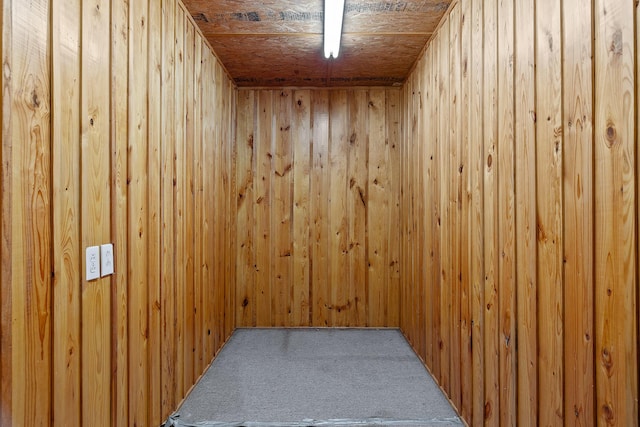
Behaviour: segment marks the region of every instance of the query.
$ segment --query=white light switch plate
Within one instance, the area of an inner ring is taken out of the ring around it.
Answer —
[[[89,281],[100,278],[100,251],[98,246],[92,246],[86,248],[86,280]]]
[[[100,246],[101,262],[101,276],[103,277],[114,273],[114,267],[113,244],[104,244]]]

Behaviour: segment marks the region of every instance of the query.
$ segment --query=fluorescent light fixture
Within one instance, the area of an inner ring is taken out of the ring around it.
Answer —
[[[337,58],[339,53],[341,34],[342,30],[344,7],[345,0],[325,0],[324,19],[324,52],[325,58],[329,59],[330,57]]]

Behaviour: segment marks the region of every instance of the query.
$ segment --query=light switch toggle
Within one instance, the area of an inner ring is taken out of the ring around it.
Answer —
[[[100,278],[100,248],[97,246],[86,247],[86,280],[89,281]]]
[[[110,244],[103,244],[100,246],[101,262],[101,276],[103,277],[114,273],[114,265],[113,244],[109,243]]]

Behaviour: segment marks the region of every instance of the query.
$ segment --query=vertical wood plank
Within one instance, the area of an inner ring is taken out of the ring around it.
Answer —
[[[498,218],[499,214],[498,197],[498,170],[499,165],[498,138],[498,75],[497,71],[498,35],[497,21],[498,4],[497,0],[484,1],[484,80],[483,84],[484,110],[484,160],[484,277],[484,358],[485,394],[484,407],[485,425],[499,425],[500,397],[499,372],[500,368],[499,349],[499,304],[498,295],[499,277]]]
[[[202,126],[203,121],[202,98],[205,94],[202,77],[203,67],[203,59],[202,52],[203,40],[197,30],[195,34],[194,51],[194,112],[193,116],[194,136],[194,175],[193,179],[194,197],[194,272],[194,369],[195,379],[202,372],[206,363],[203,359],[204,342],[203,337],[203,292],[203,273],[205,275],[203,246],[205,242],[205,238],[203,218],[203,147],[205,143],[203,139]]]
[[[500,402],[499,425],[516,425],[516,420],[517,372],[515,344],[516,340],[515,298],[516,286],[515,186],[514,129],[515,110],[514,99],[514,0],[499,0],[498,7],[498,148],[498,172],[498,248],[499,252],[498,265],[499,366]]]
[[[409,343],[412,343],[412,338],[413,330],[411,326],[410,319],[411,310],[410,307],[410,293],[413,289],[409,272],[410,259],[412,254],[409,249],[410,249],[409,219],[410,213],[409,205],[410,201],[410,193],[409,168],[408,155],[411,130],[409,125],[410,121],[410,111],[412,107],[412,103],[411,86],[414,75],[412,74],[408,79],[402,90],[405,106],[403,113],[402,122],[403,130],[401,151],[402,189],[402,206],[401,210],[402,220],[402,234],[401,257],[402,269],[401,306],[400,317],[401,329]]]
[[[119,427],[129,426],[129,368],[128,317],[129,313],[128,274],[128,247],[130,227],[128,223],[128,177],[129,113],[128,107],[129,65],[129,2],[125,0],[111,0],[111,130],[111,195],[112,199],[111,234],[114,244],[115,272],[112,278],[111,296],[112,324],[112,360],[111,401],[112,423]]]
[[[450,90],[449,97],[450,101],[449,118],[450,127],[448,157],[449,191],[448,197],[449,219],[450,265],[448,269],[448,273],[451,290],[450,303],[451,308],[450,321],[450,367],[451,389],[449,396],[455,407],[461,409],[461,369],[460,328],[461,304],[460,238],[461,182],[460,157],[461,122],[461,59],[460,6],[455,6],[449,13],[449,84]]]
[[[185,357],[184,353],[185,341],[185,285],[186,281],[185,270],[186,261],[185,254],[185,214],[184,209],[186,185],[185,176],[185,94],[184,86],[185,80],[184,50],[185,46],[185,20],[184,11],[177,1],[175,7],[175,130],[176,134],[175,141],[175,154],[176,182],[174,186],[174,222],[176,253],[175,282],[176,300],[176,353],[175,368],[176,388],[175,392],[176,401],[180,401],[189,385],[184,382]]]
[[[517,358],[518,373],[517,378],[517,424],[524,426],[538,426],[537,337],[537,256],[536,177],[536,124],[535,75],[535,9],[534,0],[515,1],[515,89],[515,137],[516,173],[515,177],[516,193],[516,247],[517,259],[516,282],[518,347]]]
[[[461,11],[460,26],[461,57],[460,61],[461,73],[461,112],[460,157],[461,191],[459,203],[461,203],[460,222],[460,269],[461,292],[460,299],[461,307],[460,344],[461,360],[460,364],[461,390],[461,405],[459,409],[463,418],[470,421],[472,414],[472,386],[473,382],[472,357],[472,309],[471,268],[471,188],[469,155],[470,151],[470,143],[473,131],[471,124],[471,0],[462,0],[460,4]]]
[[[53,337],[53,379],[57,392],[53,394],[54,425],[81,426],[80,396],[81,392],[80,337],[80,293],[77,284],[81,281],[80,212],[80,135],[77,128],[80,121],[80,54],[79,45],[81,37],[80,20],[81,6],[79,1],[69,1],[52,9],[52,66],[54,71],[52,77],[52,109],[57,112],[59,118],[52,128],[53,168],[53,224],[58,224],[53,229],[53,310],[55,330]],[[5,425],[1,420],[0,425]]]
[[[237,100],[236,95],[237,91],[224,72],[220,71],[226,87],[225,97],[227,104],[226,115],[225,120],[227,132],[226,140],[228,141],[227,166],[228,185],[227,196],[227,235],[228,247],[225,258],[226,278],[227,288],[225,298],[225,341],[229,338],[235,329],[235,321],[232,314],[235,303],[235,296],[236,278],[234,265],[236,248],[237,243],[235,238],[237,218],[237,211],[235,201],[235,195],[237,188],[236,172],[237,166],[237,160],[235,152],[235,118],[237,115]]]
[[[148,186],[148,269],[147,278],[149,290],[148,312],[149,360],[149,424],[158,426],[161,422],[161,353],[162,349],[161,342],[161,259],[162,251],[161,234],[161,199],[162,179],[161,140],[163,133],[161,118],[162,48],[162,15],[161,2],[155,1],[150,1],[148,15],[148,121],[148,158],[147,162]]]
[[[110,5],[108,0],[96,2],[94,7],[82,9],[82,66],[81,133],[81,162],[80,179],[83,184],[81,192],[81,248],[109,242],[110,238],[110,190],[109,173],[110,169],[108,136],[110,128],[110,76],[103,70],[109,70],[110,59],[109,52],[103,47],[109,43],[110,27]],[[82,281],[82,326],[81,331],[82,403],[93,410],[82,410],[82,425],[110,425],[111,406],[110,401],[110,340],[111,336],[110,321],[110,291],[111,279],[107,277],[93,282]]]
[[[425,132],[423,154],[419,158],[423,164],[418,170],[422,170],[423,187],[418,189],[418,197],[424,198],[425,214],[418,216],[423,223],[424,237],[418,236],[424,239],[423,256],[418,258],[418,264],[424,262],[426,268],[419,286],[423,293],[418,299],[421,305],[420,309],[425,311],[424,338],[424,361],[435,370],[439,364],[436,360],[435,352],[439,347],[436,342],[437,333],[434,325],[438,315],[435,311],[439,305],[436,299],[436,291],[438,284],[439,271],[437,247],[438,240],[436,236],[437,228],[437,220],[434,208],[439,193],[435,180],[437,176],[437,157],[435,157],[437,144],[438,121],[436,111],[438,104],[439,91],[436,85],[436,71],[434,60],[437,56],[435,50],[436,42],[433,49],[429,49],[425,57],[424,74],[422,85],[425,102],[422,107],[425,124],[423,128]]]
[[[425,154],[426,148],[424,143],[413,144],[412,152],[411,177],[413,187],[411,204],[412,214],[412,226],[411,235],[416,249],[412,257],[411,275],[415,287],[413,292],[414,306],[412,319],[414,327],[414,344],[420,357],[426,358],[426,303],[429,297],[428,292],[429,282],[426,278],[427,272],[420,266],[425,256],[427,243],[425,239],[425,230],[428,226],[427,215],[422,214],[426,211],[424,197],[426,187],[425,174]],[[428,124],[427,110],[425,102],[427,89],[423,71],[424,66],[421,62],[417,67],[418,73],[412,84],[412,94],[413,100],[411,114],[411,124],[412,132],[416,137],[421,137],[427,128]]]
[[[272,203],[271,232],[273,237],[272,260],[272,292],[271,297],[272,323],[277,326],[290,326],[291,309],[292,251],[292,191],[293,187],[292,176],[293,169],[291,139],[292,97],[292,91],[283,89],[274,94],[274,106],[277,110],[275,117],[275,136],[272,140],[272,172]]]
[[[368,253],[367,257],[368,267],[368,296],[369,326],[387,326],[386,309],[386,276],[384,272],[388,265],[388,247],[384,231],[389,219],[389,212],[387,195],[389,190],[387,165],[388,161],[388,142],[385,137],[385,116],[386,110],[384,89],[369,89],[368,114],[369,153],[368,196]]]
[[[400,234],[400,203],[401,191],[400,148],[402,128],[401,123],[401,116],[403,108],[403,98],[400,90],[386,90],[386,137],[389,147],[388,168],[389,178],[389,210],[388,229],[385,234],[388,244],[388,254],[389,264],[387,278],[387,293],[386,297],[387,317],[387,327],[400,327],[400,321],[400,242],[398,238]]]
[[[253,203],[255,199],[254,194],[254,177],[253,173],[254,153],[254,141],[255,91],[251,90],[240,90],[238,97],[237,135],[238,177],[238,194],[237,198],[238,220],[238,251],[236,296],[237,298],[236,323],[238,327],[246,327],[255,326],[255,320],[257,297],[255,293],[254,272],[255,257],[254,218]]]
[[[310,221],[311,217],[310,204],[311,193],[310,182],[312,145],[311,120],[311,92],[307,90],[295,90],[293,94],[292,144],[293,148],[293,183],[294,187],[293,204],[293,278],[291,297],[291,307],[292,311],[291,326],[310,326],[310,302],[309,293],[311,285],[310,270],[311,263],[310,252]]]
[[[176,96],[175,65],[175,0],[162,0],[162,21],[161,52],[162,56],[161,71],[162,84],[161,93],[161,124],[162,128],[161,151],[162,170],[161,191],[162,202],[161,209],[161,303],[161,388],[161,418],[165,419],[175,408],[177,402],[174,391],[176,387],[175,369],[177,344],[175,322],[176,324],[175,261],[174,186],[175,178],[175,140],[176,136],[175,111]]]
[[[471,29],[472,37],[471,56],[471,91],[470,96],[471,110],[470,127],[475,130],[470,140],[471,208],[471,259],[472,306],[473,390],[472,425],[483,425],[485,412],[484,373],[484,309],[485,305],[484,298],[484,220],[483,216],[484,162],[483,136],[484,130],[483,112],[484,108],[483,83],[484,66],[483,45],[484,41],[483,2],[478,0],[473,0],[471,14]]]
[[[451,374],[450,370],[451,356],[451,320],[452,308],[451,304],[452,290],[452,281],[451,272],[453,244],[451,240],[450,207],[449,202],[450,188],[449,151],[451,147],[450,132],[451,123],[450,110],[449,47],[449,31],[451,19],[444,20],[438,40],[438,102],[438,140],[437,156],[439,199],[438,218],[440,263],[438,268],[440,277],[439,290],[439,340],[438,344],[440,364],[439,383],[446,392],[451,394]]]
[[[215,316],[216,306],[213,298],[215,287],[215,263],[214,259],[215,245],[215,221],[216,211],[214,202],[215,198],[214,173],[215,116],[217,109],[214,86],[216,77],[216,66],[217,62],[213,54],[206,49],[203,49],[204,60],[203,79],[203,147],[203,184],[204,188],[203,237],[203,286],[202,293],[203,297],[202,316],[204,323],[202,334],[204,342],[204,355],[205,363],[211,361],[215,354],[218,344],[215,340]]]
[[[11,265],[6,280],[10,280],[11,290],[5,298],[11,298],[10,311],[2,314],[10,316],[10,322],[3,322],[3,326],[11,325],[11,344],[2,351],[12,351],[10,366],[11,413],[13,425],[49,425],[52,405],[49,384],[51,377],[51,319],[50,315],[52,262],[50,253],[52,236],[50,202],[52,186],[51,179],[50,70],[48,58],[48,38],[50,31],[50,6],[48,1],[8,2],[4,22],[11,31],[11,51],[4,55],[5,67],[11,75],[4,75],[3,98],[8,97],[3,106],[4,126],[11,126],[3,132],[3,167],[11,168],[10,188],[11,200],[8,204],[6,226],[11,225],[11,233],[5,229],[3,234],[9,238]]]
[[[439,32],[432,42],[434,49],[431,66],[432,74],[432,96],[433,102],[430,121],[431,136],[430,141],[432,141],[431,153],[428,157],[432,162],[430,189],[432,195],[431,206],[431,236],[432,246],[430,250],[433,258],[432,263],[431,287],[432,313],[432,326],[433,372],[439,379],[441,374],[443,342],[442,331],[442,321],[443,317],[442,306],[442,298],[443,290],[442,286],[441,261],[443,257],[442,250],[441,224],[442,206],[441,201],[442,185],[440,164],[443,153],[442,147],[441,124],[440,116],[443,106],[448,105],[444,100],[440,101],[442,97],[441,92],[442,86],[441,82],[443,70],[440,63],[440,54],[445,55],[440,48],[442,36]]]
[[[218,212],[222,214],[214,216],[214,238],[215,242],[214,249],[214,312],[215,316],[214,339],[215,346],[218,347],[223,343],[224,317],[224,298],[226,285],[225,280],[224,260],[226,247],[225,244],[225,225],[226,217],[223,213],[224,196],[223,169],[225,164],[223,157],[223,135],[221,123],[221,118],[223,113],[223,87],[221,67],[216,63],[216,74],[212,90],[216,101],[218,122],[220,122],[214,129],[214,141],[213,145],[214,169],[213,177],[214,185],[214,212]]]
[[[565,425],[595,425],[594,396],[594,341],[593,318],[594,313],[593,248],[594,213],[593,194],[593,138],[592,23],[592,4],[578,1],[565,1],[562,9],[563,55],[563,99],[564,171],[563,195],[564,199],[564,251],[563,255],[564,269],[564,399]]]
[[[312,105],[313,113],[312,117],[313,123],[312,162],[311,193],[312,191],[311,208],[313,217],[312,252],[313,263],[312,268],[312,283],[310,299],[313,300],[311,317],[313,326],[329,326],[331,319],[329,308],[331,297],[329,282],[329,178],[330,174],[329,161],[329,93],[325,89],[313,93]]]
[[[634,141],[635,122],[634,83],[635,74],[633,12],[632,3],[598,0],[594,9],[595,25],[595,149],[595,303],[596,333],[595,352],[596,356],[597,424],[633,425],[638,423],[638,377],[636,329],[637,325],[633,313],[637,313],[636,300],[637,271],[634,252],[637,248],[636,220],[634,220],[635,198],[634,186],[636,149]]]
[[[188,12],[185,13],[184,78],[185,110],[184,168],[183,172],[184,188],[184,199],[183,209],[185,225],[184,239],[185,273],[185,281],[183,285],[185,290],[184,301],[185,310],[184,315],[184,377],[185,387],[189,387],[195,381],[195,315],[194,311],[195,245],[195,175],[194,171],[195,141],[195,95],[196,85],[194,80],[195,58],[195,31],[189,20]]]
[[[231,302],[230,291],[233,285],[231,281],[230,267],[231,261],[230,253],[232,248],[230,235],[231,227],[230,223],[232,214],[229,204],[229,195],[231,188],[231,184],[230,173],[232,169],[231,160],[231,156],[232,142],[230,129],[228,121],[231,110],[231,100],[228,94],[229,83],[226,79],[220,78],[221,85],[220,88],[222,97],[221,132],[222,151],[221,155],[222,167],[223,198],[220,212],[224,212],[224,238],[223,277],[224,288],[222,309],[223,319],[222,336],[221,345],[226,339],[229,322],[227,314],[229,311],[228,306]],[[220,76],[224,76],[220,63]]]
[[[272,326],[271,299],[271,216],[271,164],[272,112],[273,104],[271,91],[263,90],[258,92],[256,100],[258,113],[256,131],[258,136],[256,154],[255,208],[256,232],[256,280],[256,292],[259,300],[256,304],[256,326]]]
[[[349,244],[348,248],[349,264],[349,298],[354,304],[354,309],[350,317],[354,325],[368,325],[367,308],[370,308],[367,302],[367,269],[364,261],[367,254],[367,212],[368,194],[367,190],[368,148],[367,91],[363,90],[348,91],[349,122],[348,176],[349,184],[349,191],[347,200]]]
[[[561,58],[562,41],[559,4],[553,1],[539,0],[536,6],[536,57],[537,69],[542,71],[536,73],[536,87],[537,135],[536,152],[537,186],[545,191],[537,191],[538,299],[539,371],[539,423],[546,425],[561,425],[564,419],[563,394],[563,313],[562,308],[563,288],[562,183],[562,153],[563,149],[561,95],[562,91]]]
[[[12,418],[12,331],[11,327],[13,294],[12,289],[12,266],[11,247],[13,239],[12,232],[12,172],[11,165],[12,143],[11,109],[12,105],[12,75],[11,68],[0,76],[1,88],[0,102],[2,106],[2,115],[0,119],[2,140],[0,144],[0,206],[0,373],[0,426],[11,426]],[[1,45],[2,64],[12,64],[13,46],[12,2],[7,0],[0,2],[0,22],[2,26]]]
[[[149,396],[148,383],[149,379],[148,332],[148,237],[149,230],[148,219],[148,173],[148,106],[147,101],[148,57],[148,2],[141,1],[130,4],[130,25],[131,31],[129,55],[129,70],[131,90],[129,94],[129,119],[128,174],[129,189],[128,206],[128,222],[131,226],[128,245],[129,251],[128,277],[129,293],[129,364],[130,381],[129,386],[129,425],[148,425]]]
[[[348,227],[346,214],[347,210],[347,161],[348,157],[347,144],[347,125],[348,119],[347,94],[345,90],[330,91],[329,161],[330,175],[329,204],[329,280],[328,285],[331,290],[331,301],[330,308],[333,322],[332,326],[348,326],[350,312],[353,302],[348,299]]]

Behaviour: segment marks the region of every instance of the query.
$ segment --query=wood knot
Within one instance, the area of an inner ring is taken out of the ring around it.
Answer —
[[[249,302],[247,298],[245,297],[242,303],[242,307],[244,308],[248,306]]]
[[[613,373],[613,359],[609,350],[607,347],[606,347],[602,349],[601,357],[602,355],[602,366],[606,369],[608,377],[612,377]]]
[[[490,153],[489,156],[487,158],[487,167],[490,168],[492,167],[492,156]]]
[[[602,407],[602,414],[605,420],[608,425],[614,425],[615,423],[615,418],[613,409],[610,403],[605,403]]]
[[[618,28],[614,33],[612,37],[611,44],[609,49],[611,53],[617,56],[621,56],[623,52],[623,42],[622,31]]]
[[[492,411],[492,407],[491,402],[487,401],[486,403],[485,401],[484,412],[484,416],[485,420],[487,420],[491,417]]]
[[[32,97],[31,101],[33,109],[36,109],[40,107],[40,101],[37,94],[36,90],[33,90],[32,93]]]
[[[617,137],[617,132],[615,127],[612,122],[611,124],[610,121],[607,125],[605,137],[606,139],[606,144],[608,148],[610,148],[615,144]]]
[[[302,101],[300,100],[298,100],[297,103],[298,106],[302,106]]]

